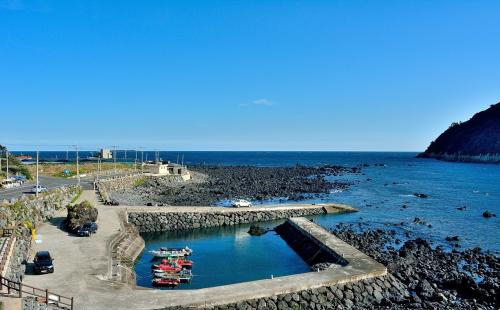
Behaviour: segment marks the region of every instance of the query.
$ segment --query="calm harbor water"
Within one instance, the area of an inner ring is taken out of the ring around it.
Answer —
[[[447,249],[451,249],[451,245],[443,239],[447,236],[459,235],[461,248],[479,247],[496,252],[500,251],[500,217],[485,219],[481,214],[486,210],[500,215],[500,165],[451,163],[428,159],[415,158],[416,153],[312,152],[184,152],[187,164],[251,165],[262,166],[318,165],[329,164],[352,166],[368,164],[359,175],[345,175],[337,178],[353,182],[348,191],[331,193],[309,202],[336,202],[349,204],[359,209],[359,213],[313,217],[316,222],[329,229],[340,223],[360,223],[375,228],[393,229],[402,234],[408,232],[411,238],[420,237],[431,240],[434,245],[442,245]],[[307,265],[277,236],[271,233],[263,237],[252,237],[247,234],[248,226],[219,228],[189,232],[145,235],[148,250],[162,245],[179,246],[189,245],[195,249],[195,276],[189,288],[198,288],[268,278],[272,274],[276,276],[308,271]],[[146,254],[137,261],[138,285],[150,286],[150,257]],[[417,198],[412,193],[425,193],[429,198]],[[424,225],[413,222],[416,216],[427,223]],[[161,157],[168,158],[170,153],[162,153]],[[465,206],[465,210],[461,211],[456,208]]]
[[[175,289],[195,289],[255,280],[306,272],[310,270],[308,266],[274,231],[258,237],[247,234],[250,225],[238,225],[240,226],[204,229],[181,232],[149,233],[141,234],[146,242],[146,248],[142,255],[136,262],[135,269],[137,276],[137,286],[151,287],[152,276],[151,271],[151,264],[160,262],[162,260],[154,260],[148,251],[167,245],[171,247],[183,247],[187,245],[193,250],[193,254],[188,258],[195,262],[192,270],[193,276],[191,283],[181,284]],[[278,222],[265,223],[265,227],[274,227]]]

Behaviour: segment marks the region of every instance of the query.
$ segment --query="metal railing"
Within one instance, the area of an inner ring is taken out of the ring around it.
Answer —
[[[19,298],[23,298],[23,294],[27,294],[36,297],[39,302],[47,304],[54,304],[59,307],[63,306],[67,307],[71,310],[74,310],[74,298],[64,296],[51,292],[47,289],[41,289],[15,281],[10,280],[0,275],[0,291],[5,287],[7,288],[7,293],[9,294],[17,292]]]

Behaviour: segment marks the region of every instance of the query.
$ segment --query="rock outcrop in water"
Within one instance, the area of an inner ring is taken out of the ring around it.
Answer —
[[[489,252],[484,252],[478,248],[448,252],[439,247],[434,248],[424,239],[407,240],[399,250],[387,245],[395,243],[396,235],[395,231],[375,230],[355,231],[353,226],[340,224],[335,228],[334,234],[386,266],[389,272],[405,286],[412,293],[412,297],[396,302],[390,307],[385,309],[500,309],[500,299],[497,293],[500,289],[499,279],[500,275],[499,265],[500,258]],[[381,309],[376,306],[372,309]]]
[[[493,162],[500,163],[500,103],[496,103],[486,110],[476,114],[468,121],[461,123],[454,123],[434,141],[430,145],[424,153],[419,154],[419,157],[428,158],[433,158],[451,161],[476,162]]]

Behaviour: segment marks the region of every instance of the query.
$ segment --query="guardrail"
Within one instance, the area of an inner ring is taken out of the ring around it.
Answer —
[[[51,292],[47,289],[41,289],[15,281],[10,280],[0,275],[0,291],[5,287],[7,288],[7,292],[9,295],[14,291],[18,293],[19,298],[23,298],[23,294],[27,294],[36,297],[38,302],[48,304],[54,304],[59,307],[63,306],[67,307],[71,310],[74,310],[74,298],[64,296]]]

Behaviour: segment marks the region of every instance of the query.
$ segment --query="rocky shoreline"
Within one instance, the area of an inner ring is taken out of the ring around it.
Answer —
[[[298,201],[328,193],[335,190],[345,190],[350,186],[349,182],[328,180],[329,177],[337,176],[349,173],[360,173],[360,167],[329,166],[313,167],[296,166],[292,167],[262,167],[240,166],[198,166],[189,168],[193,173],[193,180],[184,182],[168,177],[155,177],[147,178],[138,186],[111,191],[109,194],[111,199],[118,201],[121,205],[148,205],[203,206],[214,205],[223,200],[241,198],[257,201],[263,201],[280,197],[284,200]]]
[[[347,242],[386,266],[391,274],[402,283],[411,294],[411,298],[390,298],[390,304],[375,306],[371,309],[500,309],[500,300],[497,293],[500,289],[499,279],[500,273],[500,261],[498,256],[490,252],[485,252],[478,248],[461,251],[453,250],[449,252],[438,246],[434,248],[425,240],[419,238],[402,243],[394,230],[382,230],[360,229],[352,225],[340,224],[332,231],[336,236]],[[400,248],[396,249],[396,244],[403,244]]]

